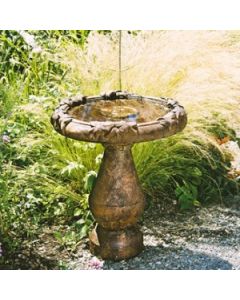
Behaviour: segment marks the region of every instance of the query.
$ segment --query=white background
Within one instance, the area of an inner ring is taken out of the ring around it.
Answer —
[[[240,24],[239,0],[198,0],[138,0],[43,0],[39,1],[35,0],[0,0],[0,23],[1,29],[107,29],[126,29],[130,30],[137,29],[238,29]]]

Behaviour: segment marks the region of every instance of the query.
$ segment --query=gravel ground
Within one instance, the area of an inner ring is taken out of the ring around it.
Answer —
[[[159,215],[159,211],[156,207],[147,211],[142,228],[144,235],[144,240],[145,250],[138,256],[128,260],[117,262],[107,261],[105,262],[91,255],[88,250],[87,241],[82,244],[73,258],[67,262],[68,269],[107,269],[125,270],[132,269],[163,270],[167,269],[172,270],[178,269],[185,270],[214,270],[218,269],[223,270],[240,270],[240,211],[239,207],[231,208],[215,207],[203,208],[199,209],[193,213],[171,213]]]
[[[200,208],[194,211],[188,212],[162,212],[160,207],[153,207],[145,212],[142,228],[144,235],[144,241],[145,249],[141,254],[134,258],[120,262],[104,261],[94,256],[89,252],[87,239],[83,240],[79,245],[76,251],[72,252],[60,246],[54,236],[54,232],[57,228],[45,228],[43,232],[36,241],[23,243],[23,249],[12,258],[7,259],[3,265],[0,264],[0,269],[71,269],[83,270],[100,269],[107,270],[111,269],[120,270],[138,270],[142,269],[149,270],[173,270],[177,269],[184,270],[213,270],[217,269],[224,270],[240,270],[240,196],[235,196],[236,199],[230,203],[231,207],[226,207],[214,206],[206,208]]]

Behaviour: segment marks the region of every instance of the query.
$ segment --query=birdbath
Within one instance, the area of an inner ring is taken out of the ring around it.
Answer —
[[[144,210],[144,196],[139,182],[132,155],[131,149],[134,143],[144,142],[159,139],[173,135],[183,129],[188,121],[184,108],[172,99],[147,97],[120,91],[114,91],[100,96],[78,96],[68,99],[62,100],[52,115],[51,121],[56,131],[65,136],[77,140],[89,142],[101,143],[105,149],[103,158],[95,184],[89,196],[89,203],[90,209],[97,223],[96,227],[89,235],[91,253],[106,259],[117,260],[126,259],[137,255],[143,250],[143,235],[137,224]]]

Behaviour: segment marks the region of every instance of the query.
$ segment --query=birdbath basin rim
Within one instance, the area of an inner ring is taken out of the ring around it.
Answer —
[[[108,144],[130,144],[158,139],[172,135],[180,131],[186,126],[187,120],[187,116],[183,107],[176,101],[170,98],[142,96],[126,92],[118,91],[115,91],[98,96],[77,96],[62,100],[59,105],[55,110],[51,118],[52,124],[57,132],[67,137],[74,139],[88,142],[92,142]],[[161,106],[167,112],[163,115],[155,116],[153,119],[146,122],[138,122],[134,119],[122,120],[108,120],[108,119],[101,121],[96,120],[85,121],[84,118],[80,119],[75,117],[72,111],[78,107],[85,107],[105,100],[107,101],[124,100],[131,102],[134,99],[140,102],[145,101],[156,108]]]

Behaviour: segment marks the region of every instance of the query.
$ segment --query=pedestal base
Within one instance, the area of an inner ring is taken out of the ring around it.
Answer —
[[[118,260],[127,259],[135,256],[139,254],[143,249],[143,235],[141,231],[137,227],[132,227],[121,230],[115,231],[110,231],[105,229],[98,225],[97,228],[92,231],[89,236],[90,242],[90,250],[94,255],[99,256],[103,259],[108,260]]]

